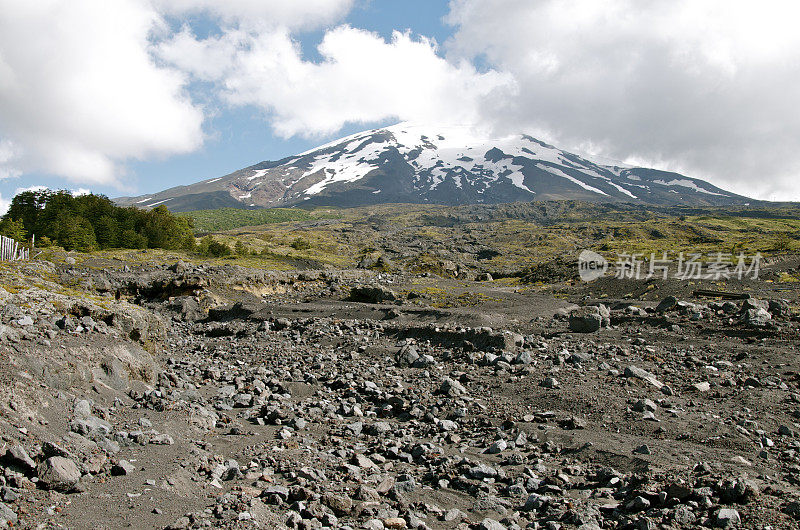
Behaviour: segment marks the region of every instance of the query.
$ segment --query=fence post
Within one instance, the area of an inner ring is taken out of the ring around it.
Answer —
[[[30,249],[22,246],[16,241],[5,236],[0,235],[0,260],[5,261],[28,260],[30,256]]]

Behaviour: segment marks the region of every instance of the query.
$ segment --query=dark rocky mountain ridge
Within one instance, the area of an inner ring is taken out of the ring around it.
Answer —
[[[571,199],[595,202],[627,202],[658,205],[718,205],[747,204],[750,199],[725,191],[702,180],[667,171],[608,163],[567,152],[527,135],[490,138],[466,127],[435,127],[401,123],[394,126],[362,132],[332,142],[307,152],[277,161],[265,161],[226,175],[144,196],[118,198],[118,203],[150,208],[162,204],[174,211],[235,207],[246,208],[322,205],[348,207],[386,203],[447,204],[492,204],[509,202]]]

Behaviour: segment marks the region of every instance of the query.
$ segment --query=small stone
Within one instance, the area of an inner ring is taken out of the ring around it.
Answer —
[[[782,436],[795,436],[795,432],[789,427],[785,425],[780,425],[778,429],[778,434]]]
[[[223,472],[221,476],[222,480],[228,481],[236,479],[242,476],[242,473],[238,462],[234,459],[230,459],[226,461]]]
[[[385,528],[390,529],[403,529],[407,528],[407,524],[405,520],[399,517],[390,517],[392,518],[387,518],[383,520],[383,524]]]
[[[485,518],[478,524],[477,529],[480,530],[506,530],[506,527],[497,521],[493,519],[489,518]]]
[[[624,506],[629,511],[637,512],[645,510],[649,508],[651,504],[649,500],[644,497],[640,496],[636,496]]]
[[[632,365],[625,368],[624,372],[624,376],[628,378],[634,378],[643,380],[649,383],[658,389],[660,389],[665,385],[657,380],[654,375],[647,371],[638,367]]]
[[[539,385],[539,386],[544,388],[553,389],[557,388],[561,385],[560,384],[555,378],[551,377],[546,377]]]
[[[7,452],[4,459],[12,464],[21,468],[27,473],[32,472],[36,469],[36,464],[21,444],[14,444]]]
[[[404,345],[399,351],[396,356],[398,365],[402,367],[411,367],[418,360],[420,356],[415,347],[410,345]]]
[[[115,476],[120,476],[132,474],[136,471],[136,467],[133,464],[126,460],[119,460],[119,462],[113,466],[111,470],[111,474]]]
[[[715,520],[715,524],[717,527],[726,528],[738,525],[741,523],[741,518],[739,513],[736,509],[728,508],[722,508],[717,513]]]
[[[505,450],[508,445],[506,441],[501,439],[496,441],[489,446],[484,452],[487,454],[498,454]]]
[[[655,412],[657,409],[657,405],[652,400],[648,399],[640,399],[633,405],[633,410],[639,412],[647,412],[645,411]]]
[[[523,511],[530,511],[539,510],[548,505],[551,499],[549,496],[541,495],[536,493],[532,493],[527,499],[523,507]]]
[[[166,434],[158,434],[149,440],[149,444],[160,445],[174,445],[174,440],[170,435]]]
[[[656,312],[661,312],[661,313],[672,310],[677,306],[678,302],[677,298],[671,295],[664,298],[656,307]]]
[[[456,508],[451,508],[453,509],[448,510],[444,513],[443,520],[446,522],[452,522],[454,521],[459,522],[463,520],[468,519],[465,513],[460,510]]]
[[[496,469],[486,464],[481,463],[469,469],[469,474],[472,478],[480,480],[485,478],[496,477],[498,473]]]
[[[366,469],[371,469],[377,467],[374,461],[373,461],[368,457],[362,454],[356,454],[353,459],[353,463],[361,468]]]
[[[18,325],[22,327],[32,326],[34,323],[33,319],[29,315],[25,315],[16,320],[17,325]]]
[[[530,352],[526,350],[519,353],[512,363],[517,364],[528,365],[533,362],[533,358]]]
[[[571,416],[559,422],[559,424],[563,429],[568,430],[584,430],[587,426],[587,421],[581,418],[575,416]]]
[[[363,422],[358,421],[360,422],[356,422],[346,425],[346,428],[352,436],[357,436],[362,433],[363,427]]]
[[[696,520],[696,516],[688,506],[683,505],[679,505],[673,510],[672,515],[672,520],[681,525],[688,526],[694,524]]]
[[[324,493],[320,499],[323,504],[332,510],[338,515],[340,516],[349,514],[353,508],[353,503],[349,496],[342,494]]]
[[[186,530],[191,527],[191,522],[189,518],[184,516],[179,518],[174,522],[165,529],[167,530]]]
[[[651,450],[648,445],[644,444],[635,448],[633,451],[635,454],[639,454],[648,455],[652,454]]]

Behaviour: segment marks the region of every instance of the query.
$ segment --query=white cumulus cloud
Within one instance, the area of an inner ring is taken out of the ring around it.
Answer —
[[[160,16],[145,4],[131,0],[46,0],[34,1],[0,0],[0,136],[15,147],[14,157],[0,157],[0,165],[5,173],[24,171],[43,171],[65,176],[76,181],[107,184],[118,183],[123,173],[119,163],[132,158],[139,159],[192,151],[201,144],[203,115],[184,92],[185,75],[176,70],[156,65],[149,52],[149,34],[162,23]]]
[[[448,62],[437,53],[436,43],[424,37],[415,38],[408,33],[394,32],[389,42],[376,34],[344,25],[327,31],[318,47],[321,61],[316,62],[305,60],[299,45],[285,29],[251,32],[233,29],[220,36],[199,41],[188,29],[161,45],[159,55],[168,62],[206,81],[215,81],[223,98],[232,105],[251,105],[264,109],[277,133],[284,136],[300,135],[311,136],[335,133],[347,123],[368,123],[388,119],[393,119],[446,123],[474,123],[480,118],[480,109],[485,99],[495,94],[513,92],[514,84],[510,76],[493,71],[480,73],[467,61]]]
[[[796,28],[800,4],[776,0],[753,2],[742,0],[674,0],[666,2],[571,0],[494,0],[452,0],[448,20],[457,30],[447,46],[451,58],[479,59],[514,76],[519,86],[518,95],[487,108],[487,120],[504,129],[542,131],[561,146],[682,171],[751,196],[800,199],[796,183],[800,168],[800,33]]]

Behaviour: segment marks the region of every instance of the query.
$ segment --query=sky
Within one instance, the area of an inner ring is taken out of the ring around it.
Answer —
[[[116,196],[145,194],[222,175],[261,161],[280,159],[354,132],[404,121],[477,126],[499,134],[526,133],[565,149],[633,164],[681,172],[755,199],[800,200],[800,33],[795,27],[800,5],[793,1],[681,0],[225,0],[0,0],[0,211],[19,190],[40,186]]]

